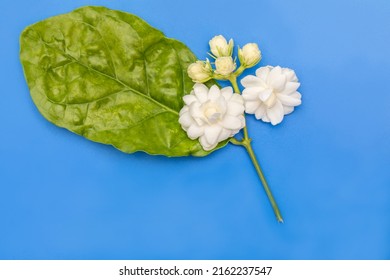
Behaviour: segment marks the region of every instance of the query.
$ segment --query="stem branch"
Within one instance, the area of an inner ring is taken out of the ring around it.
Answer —
[[[251,145],[251,140],[249,136],[247,127],[245,126],[243,129],[244,134],[244,138],[240,141],[234,138],[231,139],[230,142],[235,145],[239,145],[244,147],[249,155],[259,177],[265,191],[270,202],[278,222],[283,222],[283,219],[281,215],[280,211],[273,195],[269,187],[262,170]],[[237,83],[237,76],[232,75],[229,80],[233,87],[235,93],[241,94]]]
[[[271,204],[276,217],[278,222],[282,222],[283,224],[283,219],[281,215],[280,211],[273,195],[269,187],[262,170],[255,155],[251,145],[249,141],[248,145],[243,146],[246,148],[246,149],[250,157],[258,175],[262,183],[264,189]]]

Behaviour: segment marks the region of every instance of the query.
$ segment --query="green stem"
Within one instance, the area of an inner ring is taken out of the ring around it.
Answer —
[[[246,66],[245,68],[242,64],[235,72],[234,75],[237,77],[241,75],[242,73],[246,68]]]
[[[258,161],[251,145],[251,139],[249,138],[248,131],[246,125],[243,129],[244,134],[244,138],[240,141],[234,138],[231,139],[230,142],[235,145],[239,145],[244,147],[249,155],[259,177],[265,191],[270,202],[278,222],[284,222],[275,199],[266,180],[263,172]],[[235,93],[240,93],[239,86],[238,88],[237,79],[235,75],[229,79],[233,87]]]

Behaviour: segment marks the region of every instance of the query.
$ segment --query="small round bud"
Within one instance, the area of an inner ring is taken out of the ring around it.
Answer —
[[[252,67],[258,63],[261,59],[261,53],[256,43],[247,43],[243,48],[238,50],[238,55],[241,65],[247,68]]]
[[[210,63],[207,59],[207,61],[198,61],[189,65],[187,72],[190,78],[195,82],[199,83],[203,83],[211,79],[212,77],[212,68]]]
[[[220,35],[213,37],[209,42],[210,50],[213,55],[218,58],[218,57],[231,56],[233,51],[233,46],[234,44],[232,39],[229,40],[229,44],[227,41],[222,35]]]
[[[229,75],[235,70],[236,66],[231,56],[226,56],[228,57],[220,57],[215,60],[215,63],[216,69],[215,73],[220,75],[227,76]]]

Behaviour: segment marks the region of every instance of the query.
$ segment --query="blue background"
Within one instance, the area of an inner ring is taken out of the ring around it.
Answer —
[[[89,1],[16,0],[0,2],[1,49],[0,150],[0,259],[390,259],[390,2],[386,0],[333,0],[323,1],[301,0],[272,0],[211,1],[153,0]],[[41,116],[31,100],[18,57],[20,33],[26,26],[54,15],[65,13],[83,5],[102,5],[136,14],[163,31],[166,35],[183,41],[202,59],[206,57],[208,39],[220,33],[242,46],[248,42],[257,42],[263,53],[262,65],[278,65],[295,69],[302,85],[303,104],[276,127],[248,118],[248,125],[255,149],[283,213],[285,224],[278,224],[247,155],[241,147],[229,146],[205,158],[175,158],[154,157],[141,153],[126,155],[109,146],[94,143],[51,124]]]

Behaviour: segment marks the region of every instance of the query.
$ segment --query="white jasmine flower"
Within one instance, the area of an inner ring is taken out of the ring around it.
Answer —
[[[211,79],[212,75],[212,68],[210,63],[207,59],[206,61],[197,61],[194,63],[190,64],[187,70],[187,72],[189,76],[193,81],[194,82],[203,83]]]
[[[238,50],[238,55],[241,65],[247,68],[252,67],[258,63],[261,59],[261,53],[256,43],[249,43],[243,46],[243,48]]]
[[[245,112],[251,114],[255,114],[256,118],[264,121],[265,122],[270,122],[274,125],[279,124],[287,114],[293,112],[295,106],[301,105],[301,94],[297,90],[300,84],[294,71],[287,68],[282,68],[279,66],[274,67],[270,66],[258,68],[255,75],[257,76],[249,75],[242,79],[241,83],[245,88],[242,95],[245,101]]]
[[[186,131],[189,138],[194,140],[198,138],[204,150],[209,151],[216,147],[218,143],[231,137],[237,133],[245,126],[244,109],[244,101],[241,95],[234,93],[232,87],[227,87],[220,89],[215,85],[209,89],[204,85],[199,83],[194,85],[193,89],[190,94],[184,96],[183,99],[185,104],[179,114],[179,122],[184,130]]]
[[[215,73],[218,74],[226,76],[229,75],[235,70],[236,66],[236,65],[231,56],[227,56],[225,57],[220,57],[215,60],[215,66],[216,68]]]
[[[234,44],[232,39],[229,40],[229,44],[227,41],[222,35],[220,35],[213,37],[209,42],[210,50],[212,54],[216,57],[231,56],[233,51],[233,46]]]

